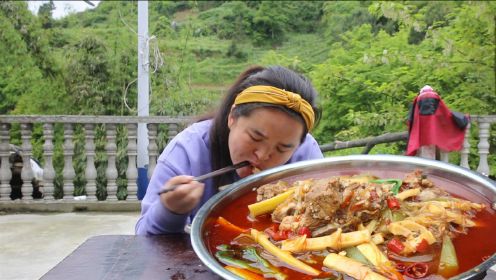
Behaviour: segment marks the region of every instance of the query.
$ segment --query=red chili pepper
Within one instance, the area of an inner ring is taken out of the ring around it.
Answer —
[[[388,208],[390,208],[391,210],[395,210],[400,209],[400,204],[398,199],[394,197],[389,197],[387,198],[387,202]]]
[[[396,263],[396,265],[395,266],[397,271],[401,273],[403,273],[407,268],[407,266],[403,263]]]
[[[279,231],[273,231],[272,228],[267,228],[265,231],[272,239],[276,241],[283,240],[283,239]]]
[[[291,234],[291,231],[279,231],[279,234],[280,240],[284,240],[289,238]]]
[[[428,251],[429,247],[429,242],[428,244],[427,240],[423,239],[422,240],[417,246],[416,249],[417,252],[424,253]]]
[[[270,228],[275,232],[277,232],[279,229],[279,224],[275,223],[273,223]]]
[[[311,233],[310,229],[308,227],[304,226],[305,227],[301,227],[298,232],[298,235],[306,235],[307,238],[310,238],[312,236]]]
[[[354,193],[354,191],[350,191],[352,192],[350,193],[344,198],[342,204],[341,202],[340,208],[343,209],[347,207],[350,203]]]
[[[425,277],[427,275],[429,268],[429,266],[425,263],[415,263],[407,267],[404,273],[407,276],[416,279]]]
[[[291,232],[286,230],[282,231],[278,230],[278,226],[277,224],[273,224],[272,226],[266,229],[265,228],[265,233],[267,233],[273,240],[278,241],[284,240],[289,238]]]
[[[400,254],[403,250],[405,247],[405,246],[399,239],[395,238],[394,238],[388,242],[387,246],[388,250],[389,250],[395,253]]]

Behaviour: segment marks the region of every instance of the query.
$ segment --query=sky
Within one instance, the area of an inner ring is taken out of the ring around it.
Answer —
[[[71,13],[83,11],[87,9],[95,8],[84,1],[54,1],[55,9],[53,12],[53,19],[59,19]],[[50,2],[48,1],[28,1],[28,6],[30,10],[33,14],[37,14],[39,8],[42,4]],[[90,0],[96,7],[101,1],[96,1]]]

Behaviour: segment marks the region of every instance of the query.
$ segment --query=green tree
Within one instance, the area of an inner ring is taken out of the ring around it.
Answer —
[[[53,24],[53,19],[52,14],[55,9],[55,4],[54,6],[53,0],[51,0],[47,3],[45,3],[40,6],[38,12],[38,16],[41,22],[42,27],[46,29],[51,28]]]
[[[369,12],[370,1],[328,1],[323,4],[323,14],[322,19],[326,36],[331,42],[340,41],[343,34],[364,24],[369,24],[372,28],[372,32],[376,34],[381,30],[385,30],[387,33],[392,34],[397,31],[397,23],[394,21],[382,16],[375,16]]]
[[[254,38],[257,43],[261,44],[274,43],[279,43],[279,45],[284,38],[285,25],[286,26],[290,19],[283,13],[285,2],[271,2],[263,1],[259,6],[254,16],[253,21],[253,28]]]
[[[453,13],[447,14],[448,24],[430,25],[414,12],[408,13],[404,11],[421,11],[408,6],[416,3],[381,2],[372,4],[371,10],[385,12],[376,13],[376,17],[387,17],[399,23],[400,29],[392,35],[386,32],[374,33],[372,25],[363,25],[341,35],[341,42],[333,44],[329,60],[319,65],[313,73],[314,80],[323,96],[324,111],[322,124],[316,132],[320,139],[347,140],[406,129],[404,122],[408,106],[420,88],[427,83],[437,90],[451,109],[474,114],[490,114],[494,112],[495,97],[494,64],[494,16],[494,4],[490,2],[465,2],[459,7],[454,6]],[[426,32],[426,38],[419,43],[412,44],[410,40],[410,30],[414,27]]]
[[[110,115],[115,114],[117,110],[116,106],[120,103],[118,98],[109,93],[107,85],[110,81],[110,67],[105,47],[103,43],[92,37],[84,38],[72,49],[68,52],[69,58],[65,78],[69,96],[73,105],[71,113],[78,114]]]
[[[24,3],[0,2],[0,62],[2,66],[0,70],[0,114],[17,113],[28,113],[32,114],[41,113],[55,113],[59,112],[58,108],[63,99],[46,98],[46,93],[49,92],[51,96],[55,97],[61,94],[60,86],[54,77],[44,75],[45,73],[39,63],[42,62],[42,67],[47,60],[47,58],[38,57],[44,53],[47,46],[41,40],[37,40],[33,38],[39,31],[36,27],[37,22],[32,20],[32,15],[21,12],[25,8]],[[33,46],[42,51],[38,52],[31,49]],[[7,14],[10,12],[16,12],[17,14]],[[52,67],[48,65],[46,69]],[[24,33],[19,32],[22,29]]]

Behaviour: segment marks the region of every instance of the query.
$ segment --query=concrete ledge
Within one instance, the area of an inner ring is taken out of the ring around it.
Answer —
[[[54,200],[54,201],[38,200],[28,201],[18,200],[12,201],[0,201],[0,211],[13,213],[26,212],[83,212],[87,211],[106,212],[140,212],[140,201],[85,201],[63,200]]]

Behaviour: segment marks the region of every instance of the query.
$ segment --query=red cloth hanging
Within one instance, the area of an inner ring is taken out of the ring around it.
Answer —
[[[420,146],[424,146],[433,145],[446,152],[461,150],[463,143],[466,128],[462,129],[456,126],[452,118],[452,113],[442,100],[438,94],[429,87],[423,89],[419,95],[413,101],[412,113],[409,122],[409,139],[406,154],[410,156],[415,155]]]

